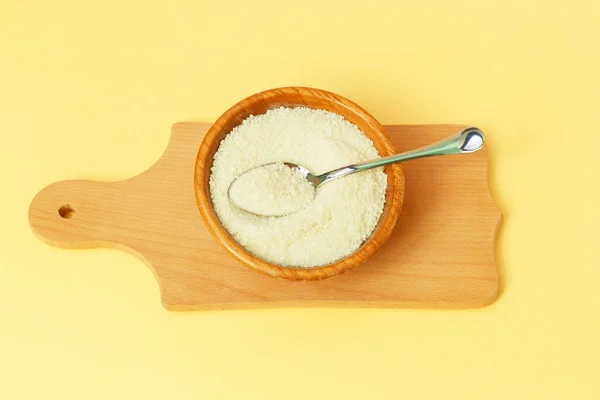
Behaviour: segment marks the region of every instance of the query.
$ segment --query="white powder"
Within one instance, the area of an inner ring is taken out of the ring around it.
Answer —
[[[215,211],[223,226],[239,244],[258,257],[275,264],[291,267],[314,267],[332,263],[353,253],[371,233],[377,224],[384,208],[387,177],[382,168],[373,169],[334,180],[322,186],[319,190],[313,202],[298,212],[282,217],[261,217],[241,211],[230,203],[227,192],[234,179],[250,169],[266,164],[285,161],[304,166],[315,174],[321,174],[342,166],[379,157],[373,143],[354,125],[339,115],[327,111],[307,108],[289,108],[281,107],[260,115],[248,117],[224,138],[215,154],[210,179],[210,191]]]
[[[243,174],[234,181],[229,189],[229,194],[231,201],[244,210],[263,216],[280,216],[296,212],[311,203],[315,196],[315,188],[297,168],[292,169],[282,162],[278,162],[254,168]]]

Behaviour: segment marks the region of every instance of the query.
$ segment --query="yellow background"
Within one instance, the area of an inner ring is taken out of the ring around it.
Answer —
[[[2,1],[0,11],[0,399],[305,399],[309,398],[380,399],[418,398],[495,399],[598,399],[600,275],[598,228],[600,224],[600,133],[598,123],[600,100],[600,1],[366,1],[354,7],[350,1],[144,1]],[[68,251],[47,246],[32,236],[26,219],[29,202],[39,189],[54,181],[76,178],[115,180],[135,175],[153,164],[166,146],[171,123],[183,120],[212,121],[232,104],[253,92],[284,85],[307,85],[334,91],[363,105],[383,123],[462,123],[480,126],[488,135],[492,162],[492,192],[505,216],[497,248],[502,280],[502,297],[487,309],[464,311],[289,309],[249,311],[171,313],[161,307],[155,278],[141,261],[115,250]]]

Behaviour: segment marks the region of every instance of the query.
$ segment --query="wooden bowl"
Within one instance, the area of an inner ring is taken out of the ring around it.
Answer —
[[[250,253],[235,241],[221,224],[214,210],[210,194],[209,179],[214,156],[223,138],[246,118],[251,115],[264,114],[267,110],[283,106],[290,107],[303,106],[318,109],[324,109],[342,115],[345,119],[354,124],[372,140],[381,157],[395,154],[396,150],[384,129],[369,113],[353,102],[335,94],[318,89],[299,87],[287,87],[268,90],[251,96],[236,104],[219,117],[209,130],[202,142],[196,159],[194,187],[198,206],[203,219],[212,236],[234,257],[249,268],[266,275],[293,280],[318,280],[341,274],[368,260],[389,238],[401,211],[404,194],[404,175],[402,167],[398,164],[385,167],[388,182],[384,210],[378,224],[368,239],[352,254],[334,263],[320,267],[308,268],[283,267],[263,260]]]

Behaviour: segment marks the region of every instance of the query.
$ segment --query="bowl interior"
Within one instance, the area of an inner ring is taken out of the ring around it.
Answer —
[[[404,192],[404,177],[402,167],[398,164],[385,167],[388,180],[384,210],[378,224],[370,236],[354,253],[332,264],[313,268],[294,268],[275,265],[256,257],[241,246],[233,239],[221,224],[213,208],[209,186],[210,172],[214,155],[224,137],[247,117],[264,113],[268,110],[283,106],[288,107],[305,106],[311,108],[327,110],[339,114],[354,124],[372,140],[381,157],[396,153],[394,146],[381,125],[362,108],[349,100],[329,92],[310,88],[293,87],[274,89],[259,93],[242,100],[224,113],[208,131],[201,145],[196,163],[194,186],[199,209],[210,232],[221,245],[236,258],[247,266],[263,274],[294,280],[313,280],[325,278],[340,274],[366,261],[387,241],[395,224],[401,210]]]

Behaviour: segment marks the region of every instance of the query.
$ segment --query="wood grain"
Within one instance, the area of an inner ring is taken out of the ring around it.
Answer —
[[[29,212],[30,225],[35,233],[48,244],[68,248],[113,247],[132,252],[148,263],[158,280],[164,307],[173,310],[280,307],[285,306],[453,308],[473,308],[488,305],[496,299],[498,292],[498,274],[494,260],[495,235],[500,215],[488,191],[487,149],[468,156],[447,156],[405,162],[406,193],[402,213],[390,239],[367,263],[343,275],[319,281],[290,281],[261,275],[240,264],[216,243],[207,230],[199,213],[194,193],[194,167],[199,145],[210,124],[187,122],[174,124],[168,149],[153,167],[141,174],[125,181],[108,183],[79,180],[54,183],[41,191],[32,201]],[[428,144],[461,130],[462,126],[440,125],[417,126],[387,126],[386,129],[398,151],[404,151]],[[70,218],[60,217],[71,213]]]
[[[387,175],[387,185],[384,210],[374,231],[354,253],[334,263],[316,268],[288,268],[279,266],[258,258],[237,243],[221,224],[214,210],[209,189],[209,181],[214,155],[224,137],[249,116],[263,114],[271,109],[283,106],[290,107],[302,106],[317,109],[323,109],[341,115],[347,120],[358,126],[363,133],[371,139],[380,156],[384,157],[397,153],[392,141],[378,121],[365,110],[355,103],[339,95],[319,89],[300,87],[285,87],[260,92],[244,99],[230,108],[212,125],[201,143],[196,162],[194,187],[199,209],[209,231],[218,243],[236,259],[253,270],[268,276],[296,280],[319,280],[342,274],[367,261],[389,240],[401,211],[404,194],[404,173],[400,164],[386,166],[384,170]]]

